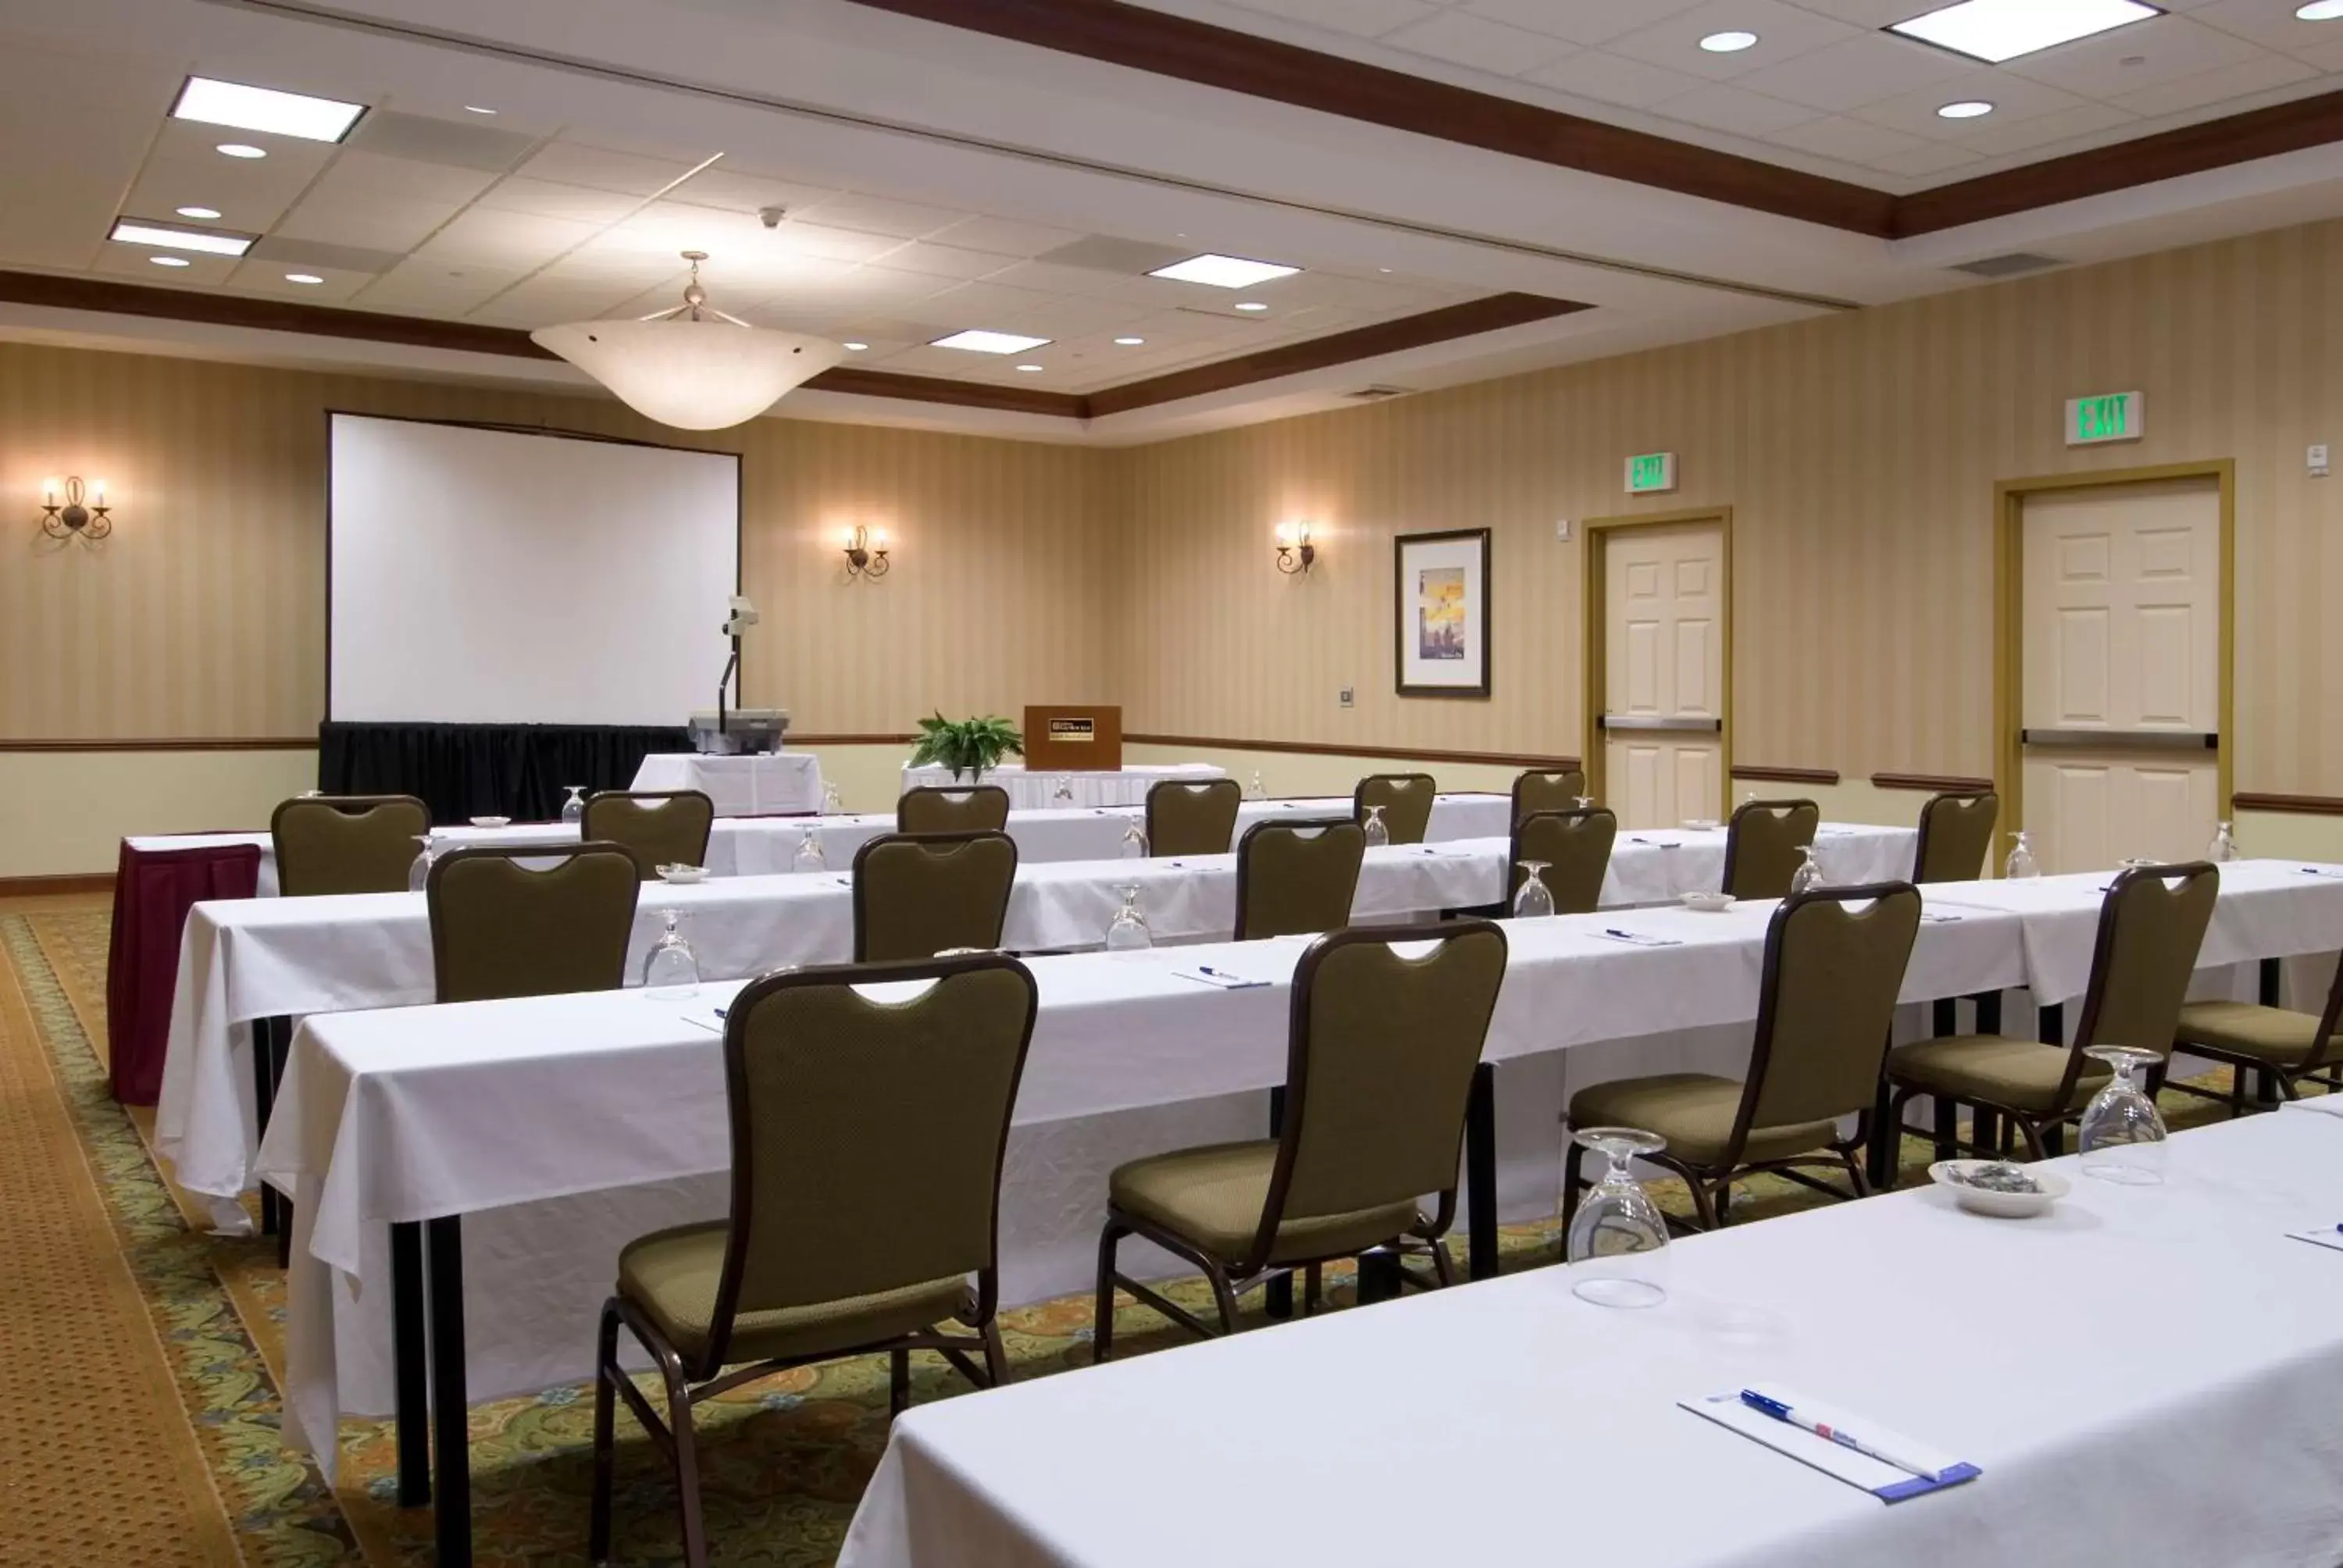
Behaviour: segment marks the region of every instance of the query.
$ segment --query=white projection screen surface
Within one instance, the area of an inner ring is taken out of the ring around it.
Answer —
[[[651,446],[337,413],[330,416],[328,716],[336,721],[680,726],[692,709],[710,707],[730,648],[719,632],[739,578],[739,458]]]

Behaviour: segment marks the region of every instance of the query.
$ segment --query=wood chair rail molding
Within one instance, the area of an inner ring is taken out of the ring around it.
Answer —
[[[2330,816],[2343,816],[2343,798],[2307,795],[2238,791],[2232,796],[2232,808],[2238,811]]]
[[[1576,757],[1140,733],[1125,733],[1125,743],[1172,747],[1483,765],[1534,769],[1574,769],[1583,766]]]
[[[1982,793],[1994,789],[1994,780],[1982,777],[1889,772],[1882,772],[1870,775],[1870,782],[1875,789],[1922,791],[1932,793]]]
[[[1732,777],[1740,779],[1834,786],[1841,782],[1842,775],[1836,769],[1792,767],[1779,767],[1736,763],[1731,768]]]

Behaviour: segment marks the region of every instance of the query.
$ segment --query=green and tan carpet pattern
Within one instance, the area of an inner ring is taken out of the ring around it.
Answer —
[[[0,1394],[12,1414],[0,1427],[0,1563],[266,1563],[279,1568],[428,1563],[430,1515],[392,1505],[393,1434],[387,1422],[346,1422],[342,1482],[333,1488],[278,1443],[283,1292],[270,1241],[214,1238],[198,1230],[151,1160],[140,1122],[110,1100],[101,1059],[107,923],[102,910],[0,913],[0,1193],[16,1267],[0,1272]],[[886,1438],[885,1362],[870,1358],[791,1372],[717,1400],[702,1412],[704,1495],[717,1559],[744,1568],[795,1568],[830,1562]],[[591,1407],[581,1386],[480,1406],[472,1412],[477,1553],[482,1565],[584,1563]],[[680,1561],[672,1493],[659,1457],[622,1412],[617,1548],[624,1563],[662,1565]],[[1017,1379],[1057,1374],[1088,1364],[1091,1304],[1085,1294],[1005,1314],[1005,1337]],[[1825,1200],[1769,1178],[1736,1194],[1735,1219],[1747,1223]],[[1118,1321],[1118,1354],[1144,1353],[1181,1343],[1146,1310],[1128,1304]],[[1509,1270],[1554,1261],[1556,1230],[1550,1224],[1508,1227],[1503,1243]],[[938,1362],[919,1368],[914,1400],[954,1397],[966,1388]],[[2221,1113],[2203,1101],[2167,1096],[2167,1114],[2180,1126]],[[1330,1302],[1338,1311],[1352,1304],[1350,1273],[1331,1271]],[[1923,1179],[1927,1146],[1906,1141],[1906,1180]],[[1209,1297],[1192,1282],[1171,1293],[1199,1311]],[[1684,1191],[1661,1185],[1663,1204],[1689,1213]]]

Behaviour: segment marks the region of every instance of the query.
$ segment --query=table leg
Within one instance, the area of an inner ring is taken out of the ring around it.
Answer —
[[[1484,1061],[1476,1066],[1467,1106],[1465,1136],[1468,1191],[1468,1271],[1473,1280],[1493,1279],[1499,1271],[1499,1240],[1496,1137],[1493,1064]]]
[[[390,1257],[394,1339],[394,1377],[397,1463],[397,1502],[401,1507],[423,1506],[431,1501],[428,1415],[428,1377],[422,1236],[417,1222],[390,1224]]]
[[[1957,999],[1947,997],[1936,1000],[1933,1005],[1932,1030],[1934,1038],[1944,1038],[1957,1035]]]
[[[1892,1090],[1883,1076],[1877,1087],[1865,1151],[1867,1178],[1875,1191],[1889,1191],[1896,1172],[1896,1155],[1900,1151],[1901,1130],[1891,1117]]]
[[[452,1215],[424,1221],[427,1260],[431,1398],[435,1461],[437,1568],[469,1568],[472,1560],[468,1454],[468,1402],[466,1361],[460,1219]]]
[[[249,1026],[254,1081],[256,1132],[265,1134],[272,1114],[275,1090],[277,1080],[273,1049],[274,1018],[255,1019]],[[275,1235],[280,1227],[276,1189],[263,1181],[259,1192],[260,1229],[262,1235]]]
[[[2258,999],[2261,1005],[2275,1008],[2280,1005],[2283,972],[2282,960],[2275,958],[2265,958],[2258,962]]]
[[[2063,1003],[2049,1003],[2039,1006],[2037,1011],[2037,1038],[2042,1043],[2061,1046],[2065,1044],[2063,1023]]]
[[[1272,1320],[1286,1320],[1292,1317],[1293,1310],[1293,1288],[1291,1275],[1282,1275],[1272,1280],[1264,1288],[1264,1312]],[[1270,1089],[1269,1121],[1271,1136],[1275,1137],[1282,1135],[1285,1110],[1286,1091],[1284,1086],[1279,1085]]]
[[[1976,1016],[1976,1031],[1980,1034],[1997,1034],[2002,1027],[2002,994],[1998,991],[1981,994],[1975,998]]]

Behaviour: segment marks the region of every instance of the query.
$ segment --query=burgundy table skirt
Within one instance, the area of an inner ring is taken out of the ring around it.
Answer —
[[[194,902],[212,899],[243,899],[256,896],[261,852],[256,844],[140,851],[123,843],[115,887],[107,982],[107,1031],[112,1091],[118,1101],[149,1106],[158,1100],[183,927]]]

